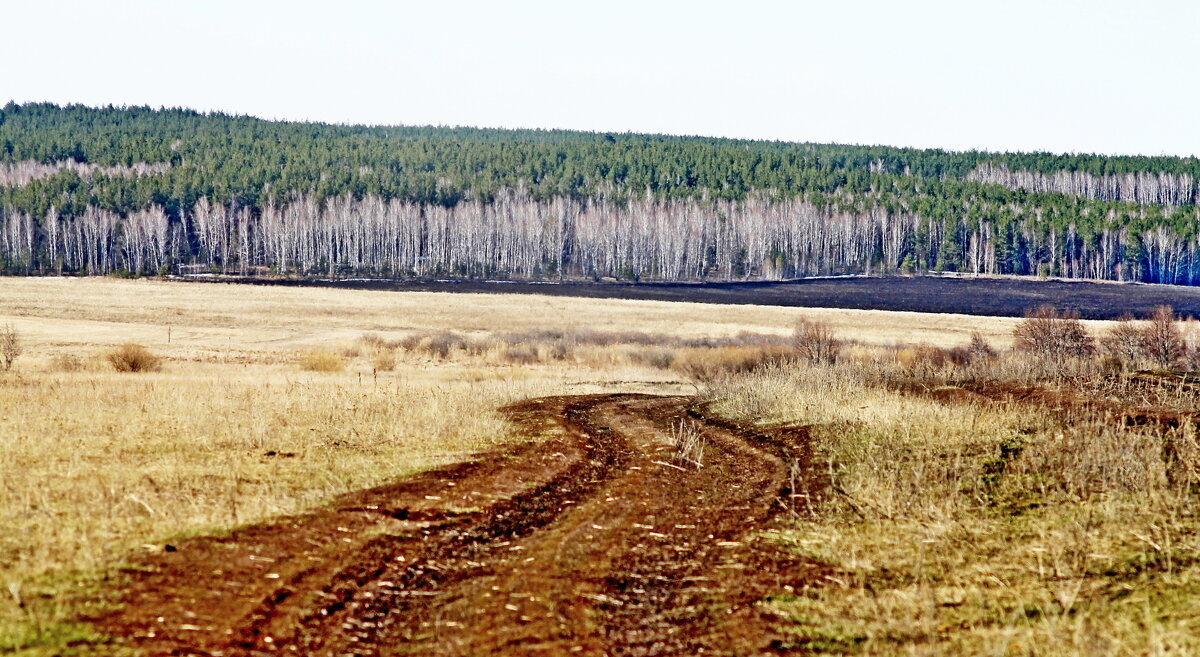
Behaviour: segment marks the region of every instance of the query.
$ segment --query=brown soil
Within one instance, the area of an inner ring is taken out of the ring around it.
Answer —
[[[756,604],[766,596],[798,590],[819,582],[827,569],[776,548],[767,537],[778,517],[808,509],[822,486],[812,467],[806,429],[753,430],[716,418],[687,398],[638,395],[593,395],[530,400],[507,410],[531,433],[553,435],[351,496],[318,511],[237,530],[231,536],[187,539],[136,564],[120,610],[95,621],[118,642],[129,643],[151,655],[740,655],[781,654],[802,649],[805,639]],[[684,422],[704,437],[700,467],[681,457],[670,436]]]

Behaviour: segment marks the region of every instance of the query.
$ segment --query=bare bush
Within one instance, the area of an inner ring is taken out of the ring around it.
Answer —
[[[1177,319],[1173,310],[1170,306],[1163,305],[1156,308],[1151,317],[1148,326],[1144,327],[1143,338],[1143,348],[1148,359],[1164,369],[1179,366],[1185,358],[1187,351],[1183,335],[1177,324]]]
[[[0,329],[0,367],[5,371],[9,371],[17,357],[19,357],[23,351],[23,347],[18,333],[13,326],[7,325],[2,329]]]
[[[805,319],[800,319],[796,324],[793,335],[793,346],[798,357],[812,364],[829,364],[836,361],[842,347],[842,342],[835,337],[827,324],[820,322],[815,322]]]
[[[628,358],[633,363],[646,366],[657,369],[670,369],[672,364],[675,359],[676,352],[671,349],[660,347],[645,347],[632,349],[628,353]]]
[[[1104,353],[1120,363],[1147,361],[1159,367],[1168,368],[1185,367],[1189,359],[1189,350],[1187,342],[1172,308],[1164,305],[1155,309],[1148,322],[1141,324],[1128,315],[1123,316],[1101,337],[1100,345]]]
[[[1014,330],[1014,346],[1018,350],[1048,358],[1083,357],[1091,355],[1095,352],[1095,342],[1081,321],[1077,312],[1067,311],[1060,312],[1048,305],[1043,305],[1028,313],[1025,318]]]
[[[973,332],[970,340],[966,348],[971,355],[974,361],[983,360],[995,360],[999,355],[997,351],[986,339],[980,332]]]
[[[538,352],[536,348],[529,345],[518,344],[506,348],[503,353],[503,359],[509,363],[520,364],[530,364],[538,362],[539,358]]]
[[[393,345],[389,345],[382,336],[376,333],[364,333],[359,337],[359,341],[368,348],[374,350],[381,350],[390,348]]]
[[[298,361],[300,368],[306,371],[321,372],[336,372],[341,371],[346,367],[346,362],[344,358],[341,354],[330,351],[322,350],[311,350],[301,354]]]
[[[1122,361],[1134,362],[1143,358],[1144,350],[1144,330],[1136,324],[1134,318],[1129,315],[1124,315],[1101,337],[1100,346],[1103,352]]]
[[[141,345],[133,343],[127,343],[108,352],[105,356],[108,361],[116,371],[135,373],[157,371],[161,369],[162,359]]]

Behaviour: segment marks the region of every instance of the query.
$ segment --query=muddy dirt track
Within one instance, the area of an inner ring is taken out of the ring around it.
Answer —
[[[764,536],[784,514],[803,513],[820,488],[803,428],[763,432],[715,418],[688,398],[621,394],[546,398],[526,402],[507,410],[532,435],[548,436],[348,497],[318,511],[238,530],[230,536],[191,539],[137,563],[121,610],[97,621],[103,630],[154,655],[705,655],[786,654],[803,650],[804,636],[757,604],[764,597],[819,584],[826,569],[774,547]],[[699,467],[678,445],[703,444]]]

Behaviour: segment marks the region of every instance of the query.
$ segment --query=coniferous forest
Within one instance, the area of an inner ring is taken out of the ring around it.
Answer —
[[[9,274],[147,275],[180,272],[333,276],[581,278],[614,277],[627,280],[777,279],[829,274],[946,271],[1200,284],[1200,160],[1192,158],[970,152],[569,131],[363,126],[268,121],[250,117],[175,109],[7,104],[0,112],[0,271]]]

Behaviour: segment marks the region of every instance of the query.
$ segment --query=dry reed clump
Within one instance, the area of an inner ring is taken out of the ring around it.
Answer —
[[[162,366],[162,359],[140,344],[127,343],[107,352],[104,356],[114,369],[119,372],[137,373],[159,371]]]
[[[330,373],[343,371],[346,366],[346,359],[339,353],[326,350],[310,350],[299,354],[298,363],[301,369],[305,371]]]

